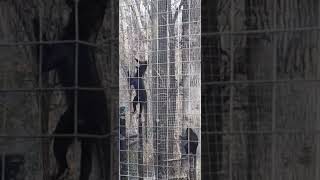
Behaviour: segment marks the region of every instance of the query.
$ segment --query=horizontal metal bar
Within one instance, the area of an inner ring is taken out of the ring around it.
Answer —
[[[99,44],[89,42],[85,41],[78,40],[77,42],[82,45],[90,46],[92,47],[99,48],[103,48],[99,46]]]
[[[320,30],[320,27],[299,27],[295,28],[288,28],[270,29],[252,30],[233,31],[223,31],[219,32],[201,33],[202,38],[203,37],[208,36],[225,35],[238,35],[255,34],[272,33],[292,32],[310,31],[316,31]]]
[[[119,88],[119,86],[113,86],[109,87],[96,87],[98,88],[90,87],[63,87],[45,88],[12,88],[0,89],[0,93],[9,92],[7,93],[16,92],[31,92],[48,91],[66,91],[64,90],[70,91],[77,90],[94,91],[100,91],[107,90],[111,88]]]
[[[295,134],[319,134],[320,136],[320,130],[281,130],[271,131],[273,130],[268,131],[264,130],[258,131],[203,131],[202,129],[201,134],[202,135],[234,135],[245,134],[243,135],[250,134],[256,135],[269,134],[286,134],[290,135]]]
[[[257,34],[274,33],[293,32],[314,31],[316,31],[320,30],[320,27],[299,27],[295,28],[288,28],[270,29],[266,29],[248,30],[230,31],[224,31],[210,32],[206,33],[202,32],[201,34],[191,34],[192,37],[193,36],[200,36],[204,37],[209,36],[230,35],[238,35]],[[163,39],[168,39],[176,37],[183,37],[180,35],[176,35],[178,36],[171,36],[164,38],[151,38],[138,40],[138,42],[149,41]],[[189,37],[190,35],[185,35],[183,36]],[[144,29],[149,29],[147,28],[141,28]],[[194,22],[198,22],[200,21],[196,21]]]
[[[268,33],[287,32],[311,31],[320,30],[320,27],[303,27],[299,28],[291,28],[271,29],[254,30],[236,31],[235,32],[229,31],[217,32],[205,33],[201,33],[201,36],[205,36],[222,35],[232,35],[251,34]],[[90,46],[95,47],[101,48],[101,45],[103,45],[103,43],[93,43],[85,41],[78,40],[54,40],[50,41],[35,41],[15,42],[0,42],[0,46],[10,46],[27,45],[31,45],[50,44],[64,44],[77,43]],[[197,36],[197,34],[194,35]]]
[[[0,46],[11,46],[28,45],[37,45],[54,44],[69,44],[78,42],[75,40],[55,40],[53,41],[34,41],[18,42],[0,42]]]
[[[65,134],[56,134],[38,135],[3,135],[5,134],[0,135],[0,138],[19,139],[27,139],[32,138],[30,139],[53,138],[58,138],[56,137],[65,138],[85,138],[100,139],[109,138],[116,135],[115,134],[118,132],[114,132],[112,133],[107,134],[103,135],[99,135],[85,134]]]
[[[159,165],[149,164],[143,163],[139,163],[139,165],[141,165],[153,167],[160,167],[169,168],[173,168],[177,166],[173,165]],[[136,166],[137,164],[136,162],[132,162],[128,161],[130,162],[120,162],[121,165],[132,165]],[[169,154],[161,153],[152,153],[155,154],[160,154],[167,155]],[[131,177],[137,177],[139,176],[135,176],[129,175]],[[129,176],[125,174],[123,175],[120,176]],[[196,156],[199,157],[200,157],[200,155]],[[136,153],[138,152],[134,152],[132,153]],[[132,152],[131,150],[130,152]]]
[[[203,86],[210,85],[221,85],[238,84],[268,84],[285,83],[319,83],[320,81],[320,79],[286,79],[282,80],[242,80],[224,81],[219,81],[205,82],[201,82],[202,87]]]
[[[40,40],[42,41],[34,41],[16,42],[0,42],[0,46],[11,46],[28,45],[43,45],[60,44],[76,44],[76,43],[93,47],[99,48],[99,46],[101,43],[100,44],[92,43],[86,41],[78,40],[52,40],[46,41]]]
[[[224,81],[203,82],[201,82],[201,86],[214,85],[220,85],[241,84],[284,84],[305,83],[320,83],[320,79],[286,79],[284,80],[244,80]],[[64,87],[44,88],[12,88],[0,89],[0,92],[27,92],[48,91],[55,91],[74,90],[80,90],[95,91],[99,91],[111,89],[116,89],[120,87],[118,86],[111,86],[109,87]],[[169,89],[167,88],[145,88],[145,90],[164,89]],[[119,91],[124,91],[130,90],[129,88],[127,89],[123,89]],[[171,89],[178,89],[178,87],[173,87],[175,88],[168,88]]]

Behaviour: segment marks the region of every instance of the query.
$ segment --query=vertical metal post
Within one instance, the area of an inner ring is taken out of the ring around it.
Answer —
[[[272,34],[273,44],[273,49],[272,54],[273,52],[272,71],[272,82],[273,80],[272,87],[272,153],[271,172],[271,179],[274,180],[275,180],[276,168],[276,122],[276,93],[277,87],[276,83],[277,77],[277,35],[276,33]],[[277,4],[277,0],[274,0],[273,3],[273,26],[275,30],[277,27],[276,22]]]
[[[122,121],[126,121],[124,117],[124,120],[120,119],[121,118],[122,118],[121,114],[120,107],[118,107],[118,134],[118,142],[117,140],[118,146],[118,168],[118,180],[121,180],[122,171],[121,156],[123,153],[122,152],[128,153],[128,148],[125,148],[124,151],[120,151],[124,149],[121,148],[121,141],[127,143],[126,133],[124,133],[124,136],[121,136],[121,130],[122,128],[126,129],[126,127],[123,127]],[[121,15],[120,13],[121,9],[120,1],[116,1],[118,2],[118,7],[117,7],[119,11],[118,21],[119,25],[119,37],[120,35],[120,25]],[[120,63],[119,61],[118,72],[118,82],[119,88],[120,86],[121,78],[120,74],[121,70]],[[125,166],[128,174],[128,165],[126,164]],[[118,105],[120,105],[121,102],[119,97],[119,101]],[[127,154],[125,160],[128,161],[128,159]],[[119,95],[121,94],[120,92],[120,88],[118,90]],[[117,53],[120,54],[120,51],[119,48]],[[120,43],[120,37],[119,39],[119,45]],[[124,111],[124,115],[125,117],[125,109]],[[124,138],[124,140],[121,140],[121,138]],[[114,26],[114,24],[111,25]],[[129,86],[128,90],[130,88]],[[112,34],[114,35],[113,32]],[[130,107],[129,110],[130,112]],[[129,146],[124,146],[127,147]],[[126,78],[125,76],[124,78]],[[126,161],[125,163],[127,163]],[[112,38],[113,40],[113,37]]]
[[[169,122],[168,118],[169,106],[169,99],[170,93],[169,95],[170,77],[170,48],[170,40],[169,35],[170,37],[169,30],[169,8],[171,8],[171,1],[165,0],[166,6],[165,10],[166,10],[166,33],[166,51],[165,49],[166,55],[166,66],[167,70],[166,85],[166,178],[169,179]],[[170,1],[170,5],[169,3]]]
[[[138,112],[138,175],[140,180],[143,180],[144,176],[144,156],[143,139],[143,128],[142,117],[140,113],[141,111],[142,106],[140,100],[140,95],[139,93],[135,95],[138,97],[137,104],[138,102],[140,106],[139,109],[140,112]],[[141,53],[141,52],[138,48],[137,53],[139,61],[141,61],[140,57]],[[140,81],[138,81],[138,90],[135,92],[138,92],[142,90],[140,85]],[[140,70],[138,67],[137,72],[139,74],[140,74]],[[140,66],[140,62],[138,62],[138,66]],[[142,80],[143,82],[142,77],[138,77]],[[140,4],[136,4],[137,6]],[[140,42],[140,39],[139,40]]]
[[[7,108],[5,103],[2,108],[3,110],[2,118],[3,120],[2,125],[2,129],[1,134],[4,135],[5,135],[6,131],[5,133],[6,129],[6,124],[7,112]]]
[[[234,83],[233,85],[234,77],[234,34],[231,34],[230,37],[230,47],[231,51],[230,60],[230,100],[229,109],[230,127],[230,131],[233,131],[233,109]],[[233,167],[232,162],[233,162],[232,158],[233,148],[233,138],[231,133],[230,136],[230,142],[229,147],[230,145],[229,156],[229,179],[232,180],[233,178]],[[231,32],[233,33],[235,32],[234,25],[235,21],[234,20],[234,14],[235,16],[234,10],[235,12],[234,4],[234,0],[231,0]]]
[[[1,175],[2,180],[5,180],[5,153],[2,153],[1,156],[1,169],[2,167],[1,172],[2,172]]]
[[[79,0],[74,0],[75,15],[74,19],[75,18],[75,41],[74,62],[74,89],[72,90],[74,93],[74,133],[74,141],[76,146],[75,147],[79,146],[78,141],[79,140],[78,137],[78,89],[79,91],[78,82],[78,64],[79,44],[79,16],[78,8]],[[74,154],[78,155],[78,156],[74,157],[77,161],[78,160],[80,152],[79,153],[79,149],[75,148],[76,153]],[[80,161],[80,165],[81,167],[81,163]],[[82,150],[81,153],[83,153]],[[81,157],[80,160],[81,162]]]
[[[1,134],[4,135],[6,134],[6,125],[8,109],[7,107],[7,103],[4,103],[3,106],[3,115],[2,130]],[[5,69],[5,72],[1,73],[3,74],[2,78],[3,76],[3,86],[1,86],[5,89],[7,89],[7,80],[6,76],[7,72]],[[5,102],[7,101],[5,100],[4,100]],[[6,100],[6,97],[5,98]]]
[[[42,72],[43,56],[42,58],[43,54],[42,49],[43,48],[42,41],[43,43],[42,36],[43,32],[42,31],[43,28],[42,27],[43,21],[42,23],[43,13],[43,7],[44,9],[42,2],[43,1],[39,1],[40,6],[39,11],[39,35],[38,33],[39,39],[39,65],[38,69],[39,79],[38,78],[39,84],[39,88],[41,89],[43,85],[42,80],[43,82],[42,77]],[[41,106],[39,106],[39,110],[41,111]],[[40,99],[42,99],[41,97],[43,96],[40,96]]]
[[[1,134],[4,135],[6,134],[6,126],[7,116],[7,112],[8,109],[7,106],[6,102],[3,106],[3,122],[2,126],[3,125]],[[2,173],[1,174],[1,179],[4,180],[5,180],[5,153],[4,153],[0,155],[1,159],[1,169],[0,169]],[[6,89],[7,87],[7,78],[5,78],[7,73],[5,70],[4,75],[3,84],[3,88]]]
[[[319,117],[320,119],[320,114],[319,110],[317,110],[316,113],[316,126],[315,130],[316,130],[315,136],[316,144],[316,153],[315,170],[315,179],[319,179],[320,177],[320,143],[320,136],[319,132],[320,128]],[[318,109],[320,107],[319,99],[320,101],[318,90],[316,90],[316,99],[315,97],[316,103],[316,108]],[[316,79],[319,79],[320,75],[319,67],[320,67],[318,64],[317,73]],[[320,12],[320,2],[318,1],[317,0],[318,6],[318,15]],[[320,25],[320,17],[317,22],[318,24],[315,26],[319,27]],[[319,31],[316,32],[319,33]]]
[[[195,38],[192,36],[191,35],[191,25],[190,27],[191,21],[191,5],[190,0],[187,0],[188,6],[188,10],[187,8],[188,14],[188,56],[187,69],[187,73],[188,85],[187,83],[188,91],[187,100],[188,104],[187,108],[190,108],[191,98],[191,72],[190,74],[191,55],[190,50],[191,52],[191,38]],[[187,155],[189,165],[189,169],[188,178],[189,179],[193,180],[194,178],[193,173],[195,173],[194,170],[193,161],[195,161],[195,157],[193,154],[191,158],[190,147],[190,131],[191,130],[187,131],[188,150],[190,152],[187,152],[188,156]],[[187,122],[187,127],[191,129],[192,129],[189,119],[190,118],[187,118],[189,122]],[[185,116],[185,114],[182,115]]]
[[[78,88],[79,90],[78,83],[78,61],[79,43],[79,29],[78,8],[79,0],[74,0],[75,2],[75,40],[76,38],[75,47],[75,64],[74,68],[75,75],[74,73],[75,78],[74,87],[74,134],[75,140],[77,140],[78,128]]]
[[[38,83],[39,89],[42,89],[43,87],[42,68],[43,60],[43,54],[42,47],[43,49],[42,41],[43,43],[42,36],[42,27],[43,21],[42,23],[43,13],[43,6],[42,1],[39,1],[40,6],[39,9],[39,35],[38,33],[39,39],[39,51],[38,53],[39,57],[38,74],[39,78],[38,79]],[[39,117],[39,122],[41,122],[41,127],[42,125],[42,107],[43,95],[43,91],[39,91],[37,95],[39,95],[38,103],[39,107],[40,116]],[[43,133],[41,128],[41,135]]]
[[[197,162],[197,166],[196,173],[199,171],[200,176],[198,177],[197,175],[197,180],[200,180],[202,176],[201,172],[201,168],[202,162],[201,163],[202,151],[202,134],[201,130],[202,132],[201,126],[202,128],[202,115],[201,117],[202,111],[202,93],[201,95],[202,79],[201,81],[202,77],[201,67],[202,61],[201,57],[202,51],[202,35],[201,37],[202,31],[202,8],[201,4],[202,4],[201,0],[198,0],[199,6],[199,15],[200,13],[199,21],[199,25],[200,33],[199,31],[200,40],[199,45],[200,43],[200,47],[199,51],[200,55],[200,59],[195,59],[198,61],[200,61],[200,70],[199,75],[200,83],[199,88],[200,86],[200,101],[198,102],[200,107],[200,112],[199,116],[200,122],[199,128],[200,126],[199,139],[200,157],[197,157],[196,160],[199,158],[200,162],[199,165]]]
[[[156,155],[157,153],[156,160],[156,169],[155,176],[156,179],[159,178],[159,168],[160,170],[159,163],[159,158],[160,160],[159,153],[160,155],[159,150],[160,150],[159,145],[159,139],[160,135],[159,134],[160,130],[159,126],[160,122],[159,117],[159,94],[160,96],[159,89],[159,85],[161,76],[159,74],[157,78],[157,83],[156,88],[157,86],[156,92],[157,98],[156,103],[156,107],[157,113],[155,117],[156,117],[156,138]],[[158,40],[159,34],[159,30],[157,26],[156,31],[156,63],[156,70],[158,73],[159,69],[159,38]],[[159,2],[156,2],[156,24],[158,27],[159,23]]]
[[[111,20],[111,39],[108,40],[110,43],[109,47],[110,51],[109,50],[110,56],[110,61],[111,59],[110,65],[112,68],[112,72],[111,79],[112,83],[114,80],[113,75],[116,76],[114,67],[114,63],[113,59],[114,55],[114,42],[115,38],[114,31],[115,25],[114,27],[115,21],[115,12],[117,8],[119,8],[118,4],[113,1],[115,0],[111,0],[110,2]],[[114,147],[113,144],[117,145],[117,141],[115,141],[109,137],[106,138],[104,138],[103,141],[107,141],[109,139],[110,144],[112,148],[110,148],[109,157],[111,157],[111,162],[109,162],[109,171],[113,173],[115,162],[113,161],[117,159],[113,157],[116,156],[120,157],[120,154]],[[110,130],[113,134],[114,129],[116,129],[117,124],[121,123],[120,122],[120,116],[119,112],[118,113],[117,121],[119,121],[118,123],[113,121],[116,118],[112,118],[115,116],[113,115],[111,116],[110,125]],[[108,93],[112,94],[113,92],[112,87],[108,87]],[[112,112],[114,109],[114,104],[112,104],[110,109],[111,109]],[[113,102],[114,102],[114,99],[113,98],[109,99]],[[110,175],[109,179],[110,178],[111,179],[113,175]],[[119,108],[118,106],[118,112],[119,110]],[[107,127],[103,127],[106,128],[107,130]],[[103,53],[105,52],[103,51],[102,51]],[[120,71],[121,70],[117,71],[120,72]]]
[[[39,1],[39,32],[38,36],[39,40],[39,62],[38,73],[39,77],[38,81],[39,89],[43,89],[43,71],[42,67],[43,63],[43,44],[42,46],[43,41],[42,37],[43,33],[43,24],[42,19],[43,21],[43,15],[44,5],[42,1]],[[47,139],[43,139],[42,142],[42,161],[43,175],[43,179],[46,180],[49,178],[49,166],[48,168],[49,160],[49,140]],[[48,131],[48,127],[47,118],[45,122],[44,121],[44,114],[45,108],[43,108],[44,102],[45,93],[44,91],[40,91],[38,95],[39,95],[39,103],[38,101],[40,115],[39,118],[39,122],[41,122],[41,135],[47,135]]]
[[[118,116],[119,120],[117,121],[119,121],[118,126],[119,126],[118,131],[118,142],[117,140],[118,146],[117,144],[118,148],[118,174],[117,172],[118,176],[118,180],[121,180],[121,174],[122,176],[121,167],[122,169],[121,161],[121,157],[122,151],[120,150],[122,150],[120,145],[122,140],[120,139],[122,138],[126,138],[126,136],[122,137],[121,134],[121,130],[122,126],[121,122],[122,120],[120,119],[121,117],[120,107],[118,107]],[[124,149],[125,152],[129,151],[127,150],[129,149]],[[121,80],[119,75],[119,77],[119,83]],[[120,73],[120,69],[119,67],[119,71]]]

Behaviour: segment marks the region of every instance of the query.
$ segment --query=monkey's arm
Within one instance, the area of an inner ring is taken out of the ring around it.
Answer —
[[[146,60],[144,61],[139,61],[140,64],[148,64],[148,61]]]
[[[139,63],[140,64],[148,64],[148,61],[147,60],[143,61],[136,58],[135,57],[135,61]]]

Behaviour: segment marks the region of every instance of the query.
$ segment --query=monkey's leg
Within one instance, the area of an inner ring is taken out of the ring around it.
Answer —
[[[81,163],[80,176],[80,180],[89,180],[90,175],[92,167],[92,144],[89,139],[82,139],[81,146]]]
[[[58,167],[58,171],[56,177],[58,178],[67,170],[68,166],[67,161],[67,157],[66,157],[69,146],[71,145],[73,140],[72,138],[60,137],[55,137],[53,146],[54,154]],[[56,128],[54,132],[54,134],[58,135],[61,134],[68,134],[73,133],[73,115],[72,111],[66,111],[61,117]]]
[[[138,102],[138,95],[136,95],[133,100],[133,113],[137,112],[136,111],[136,109]]]
[[[140,120],[141,119],[141,115],[143,110],[143,102],[139,102],[140,106],[139,115]]]

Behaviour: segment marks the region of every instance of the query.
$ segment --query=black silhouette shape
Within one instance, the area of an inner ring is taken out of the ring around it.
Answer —
[[[79,90],[77,93],[77,104],[75,104],[75,90],[65,90],[64,92],[66,97],[67,109],[61,116],[55,129],[53,134],[74,134],[75,120],[77,116],[78,129],[78,133],[85,134],[105,135],[111,132],[109,124],[111,120],[109,119],[107,97],[104,91],[99,91]],[[75,74],[77,68],[78,80],[78,87],[98,88],[101,87],[101,81],[94,60],[95,60],[93,52],[90,48],[83,45],[79,45],[79,51],[77,65],[75,59],[75,44],[54,44],[43,46],[43,60],[42,67],[43,73],[53,70],[57,72],[60,84],[64,87],[75,87]],[[79,0],[78,4],[79,34],[79,39],[85,41],[94,40],[97,36],[98,31],[101,26],[109,0]],[[111,160],[110,156],[110,147],[106,143],[106,139],[97,139],[80,137],[81,143],[81,157],[80,180],[88,180],[91,172],[92,164],[93,146],[95,145],[103,152],[98,153],[102,170],[105,179],[110,179],[110,169],[109,164]],[[73,138],[59,137],[55,137],[53,147],[54,154],[58,167],[58,171],[54,179],[61,179],[68,170],[67,157],[66,157],[68,149],[73,142]],[[60,38],[66,40],[72,40],[76,38],[75,21],[75,8],[74,1],[68,0],[68,4],[72,10],[68,24],[63,30]],[[77,111],[75,113],[75,107],[77,107]]]
[[[135,77],[129,77],[129,85],[134,87],[136,94],[133,100],[133,113],[137,112],[136,111],[137,106],[138,102],[140,105],[140,109],[139,116],[140,118],[143,110],[144,108],[146,111],[147,95],[144,83],[143,77],[146,71],[147,67],[148,66],[147,61],[139,61],[138,59],[134,59],[138,62],[138,66],[136,68],[136,72],[134,76]]]

